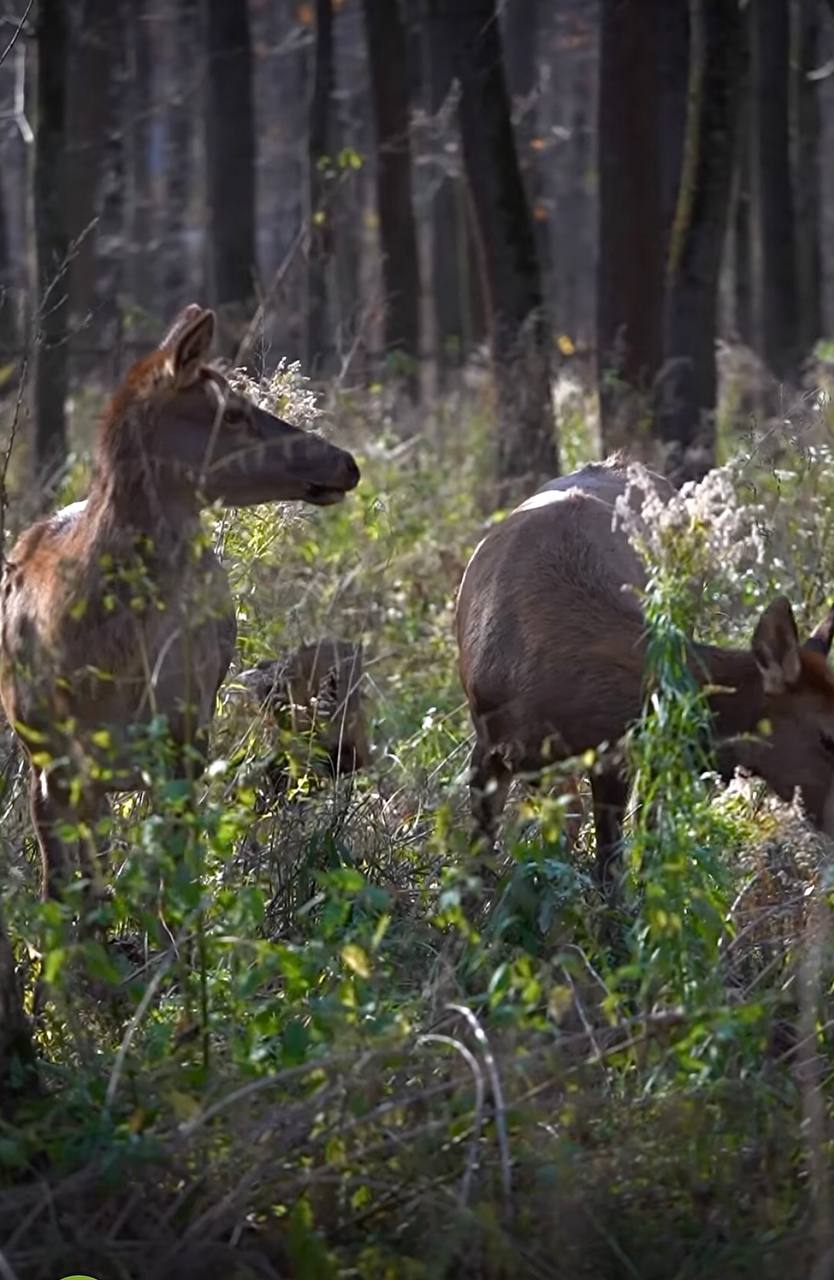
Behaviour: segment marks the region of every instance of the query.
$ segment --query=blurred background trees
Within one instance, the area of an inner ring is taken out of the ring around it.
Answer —
[[[559,431],[550,396],[552,378],[567,370],[599,395],[601,449],[625,444],[679,477],[703,472],[715,451],[716,342],[748,352],[762,375],[798,387],[813,353],[834,328],[834,175],[824,163],[834,132],[834,16],[824,0],[639,0],[338,0],[34,0],[1,0],[0,83],[0,389],[12,393],[26,368],[29,460],[39,474],[73,447],[80,390],[111,381],[184,302],[197,298],[219,308],[222,354],[255,363],[298,358],[308,372],[348,390],[381,383],[395,395],[394,426],[406,435],[432,416],[440,394],[477,386],[488,400],[495,499],[508,500],[557,469]]]

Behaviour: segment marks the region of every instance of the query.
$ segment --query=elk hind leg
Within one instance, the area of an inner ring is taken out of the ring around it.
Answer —
[[[484,852],[491,851],[496,842],[498,822],[505,805],[513,773],[502,754],[477,743],[473,749],[470,765],[470,804],[475,827],[474,839]]]

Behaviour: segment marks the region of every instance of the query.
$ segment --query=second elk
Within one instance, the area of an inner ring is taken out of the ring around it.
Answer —
[[[614,747],[642,711],[647,642],[645,622],[636,592],[646,581],[645,568],[623,529],[612,524],[616,501],[626,495],[639,508],[643,499],[632,489],[624,461],[618,457],[548,483],[488,533],[472,555],[455,603],[460,673],[476,732],[469,783],[477,838],[491,847],[513,775],[531,773],[605,744]],[[798,787],[810,819],[827,834],[834,834],[834,676],[827,660],[834,630],[834,613],[829,613],[810,637],[801,644],[790,602],[778,596],[757,620],[750,649],[729,649],[691,642],[690,667],[697,681],[717,691],[708,693],[720,774],[728,781],[739,766],[761,777],[782,798],[789,801]],[[629,789],[620,754],[615,749],[602,757],[591,776],[596,845],[596,875],[601,888],[611,892]],[[667,481],[644,471],[644,481],[667,501],[674,491]]]
[[[65,837],[67,827],[83,833],[80,852],[94,875],[92,835],[108,792],[143,789],[147,778],[137,766],[136,736],[153,718],[165,716],[176,775],[200,769],[218,689],[233,655],[236,637],[235,610],[225,570],[206,543],[199,516],[204,505],[242,506],[279,500],[301,500],[322,506],[338,501],[359,482],[358,466],[347,452],[264,411],[236,392],[206,361],[214,333],[214,313],[192,303],[178,317],[158,348],[130,370],[101,421],[89,498],[30,527],[16,543],[4,570],[0,623],[0,701],[30,760],[32,818],[42,856],[44,894],[57,894],[71,873],[75,851]]]

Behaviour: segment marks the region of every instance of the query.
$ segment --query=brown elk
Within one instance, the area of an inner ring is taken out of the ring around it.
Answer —
[[[363,660],[361,648],[343,640],[323,638],[313,643],[301,645],[289,654],[277,659],[265,659],[234,677],[230,687],[240,686],[279,728],[300,736],[313,735],[315,746],[327,761],[334,776],[344,776],[366,767],[370,756],[361,690]]]
[[[488,533],[472,555],[457,593],[456,618],[461,677],[477,736],[471,761],[470,790],[477,837],[491,846],[513,775],[531,772],[607,743],[613,748],[641,713],[646,646],[645,623],[634,587],[645,585],[645,569],[622,527],[612,525],[615,503],[629,488],[623,459],[615,458],[548,483]],[[692,642],[691,667],[699,682],[716,690],[708,694],[717,744],[717,765],[725,780],[740,766],[761,777],[784,800],[800,789],[808,815],[826,834],[834,834],[834,676],[827,661],[834,630],[834,610],[802,646],[790,603],[779,596],[758,619],[751,650],[731,650]],[[629,788],[615,751],[595,766],[591,779],[597,850],[596,874],[601,887],[610,889]],[[673,491],[667,481],[646,471],[646,480],[666,501]],[[643,496],[631,489],[628,501],[639,509]]]
[[[235,611],[226,574],[201,533],[199,510],[210,502],[235,507],[276,500],[302,500],[322,506],[338,501],[359,482],[359,469],[350,453],[281,420],[233,391],[222,376],[205,363],[214,332],[214,313],[192,304],[181,313],[158,348],[130,370],[101,421],[89,498],[31,526],[19,539],[4,569],[0,618],[0,700],[30,759],[32,817],[43,859],[45,894],[56,894],[71,873],[71,852],[60,833],[65,824],[90,833],[109,792],[142,788],[133,740],[139,727],[164,714],[180,775],[199,765],[219,686],[232,658],[236,636]]]

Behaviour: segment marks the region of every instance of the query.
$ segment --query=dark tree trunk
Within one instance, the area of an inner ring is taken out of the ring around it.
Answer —
[[[312,372],[321,372],[328,364],[332,350],[329,319],[328,294],[329,265],[333,252],[332,213],[329,196],[333,179],[335,158],[333,119],[334,65],[332,0],[316,0],[316,35],[314,57],[314,75],[308,134],[309,174],[309,252],[307,338],[307,363]]]
[[[127,46],[127,12],[122,0],[111,0],[101,32],[107,55],[106,133],[99,159],[98,187],[96,200],[98,220],[95,237],[95,320],[92,331],[96,335],[110,364],[106,369],[107,378],[119,378],[123,370],[123,321],[122,304],[125,290],[128,226],[126,202],[126,149],[127,118],[125,94]]]
[[[820,16],[818,6],[810,0],[803,0],[795,9],[798,28],[795,171],[799,325],[798,335],[801,356],[809,355],[823,332],[822,311],[821,196],[821,122],[818,80],[808,80],[808,72],[816,68],[820,31]]]
[[[203,282],[195,283],[189,264],[189,208],[194,176],[194,160],[192,132],[192,100],[197,88],[199,72],[194,63],[195,32],[198,28],[197,0],[168,0],[161,52],[163,74],[173,88],[171,99],[166,103],[163,174],[162,223],[163,312],[166,317],[172,315],[184,305],[201,297]]]
[[[419,312],[420,292],[416,228],[412,203],[409,86],[406,35],[398,0],[364,0],[364,6],[376,140],[376,184],[385,302],[385,344],[387,357],[400,357],[407,357],[405,366],[400,365],[412,394],[416,395],[419,383],[416,363],[420,354]]]
[[[468,287],[465,206],[461,215],[460,177],[451,168],[449,147],[457,143],[456,128],[450,130],[449,113],[444,111],[453,89],[453,71],[450,51],[445,36],[445,23],[437,11],[427,12],[424,4],[420,15],[426,108],[431,121],[427,139],[427,157],[430,171],[429,242],[429,282],[432,326],[432,354],[442,386],[449,371],[461,365],[464,354],[465,310],[464,296]]]
[[[737,134],[735,188],[733,207],[733,306],[734,336],[747,345],[752,345],[753,338],[752,255],[751,135],[750,85],[748,77],[740,94],[739,115]]]
[[[227,0],[206,0],[207,40],[209,59],[207,72],[206,157],[210,247],[214,294],[221,324],[221,346],[234,350],[248,319],[248,310],[254,297],[257,266],[255,235],[255,168],[254,117],[252,97],[252,61],[247,3]]]
[[[67,274],[68,238],[66,218],[66,123],[68,26],[65,0],[40,0],[37,24],[38,63],[34,190],[37,272],[37,295],[33,309],[36,352],[34,387],[34,430],[32,462],[35,479],[42,482],[50,471],[64,462],[67,447],[65,409],[67,386]]]
[[[777,377],[791,379],[796,376],[799,352],[799,324],[796,261],[796,234],[790,164],[789,133],[789,51],[790,39],[789,0],[757,0],[752,9],[753,152],[753,182],[754,196],[756,348]]]
[[[69,281],[71,306],[73,363],[76,374],[81,377],[96,367],[97,355],[104,346],[96,306],[97,264],[97,245],[101,235],[100,218],[104,171],[111,122],[109,114],[115,98],[110,89],[112,65],[109,46],[111,7],[107,0],[87,0],[83,6],[68,9],[68,19],[71,23],[69,45],[70,73],[67,91],[67,126],[71,180],[66,183],[67,229],[73,252]]]
[[[646,419],[646,410],[662,358],[661,331],[667,242],[680,178],[686,103],[688,55],[688,0],[603,0],[599,79],[599,256],[597,276],[597,352],[602,434],[606,449],[637,444],[635,433]]]
[[[0,187],[0,364],[5,367],[15,359],[18,339],[16,319],[17,311],[15,299],[14,276],[10,251],[9,234],[4,191]],[[4,369],[0,369],[0,387],[7,381]]]
[[[714,464],[716,384],[715,346],[717,323],[719,270],[727,225],[733,167],[739,88],[745,72],[746,50],[744,17],[738,7],[721,0],[697,0],[692,6],[689,94],[683,167],[666,267],[666,295],[663,319],[663,365],[658,385],[656,433],[664,449],[664,471],[676,480],[699,478]]]
[[[483,275],[487,287],[493,360],[499,407],[496,448],[496,472],[499,502],[507,503],[558,472],[558,463],[549,379],[551,332],[545,309],[533,227],[517,157],[504,72],[500,34],[493,0],[432,0],[445,14],[448,39],[461,85],[460,120],[464,162],[476,220]]]
[[[513,102],[516,143],[522,175],[532,216],[541,276],[549,284],[552,278],[548,220],[544,192],[544,179],[541,143],[539,57],[542,37],[546,29],[540,0],[511,0],[503,9],[503,40],[507,83]]]
[[[152,114],[151,105],[154,101],[153,66],[148,14],[142,5],[131,6],[128,14],[130,43],[129,52],[130,73],[128,79],[130,98],[130,186],[129,267],[131,296],[147,319],[152,321],[159,306],[156,266],[157,260],[153,193],[150,161]]]
[[[28,1023],[23,1006],[15,970],[14,958],[3,920],[0,915],[0,1112],[7,1121],[13,1117],[12,1105],[15,1098],[37,1090],[34,1055]]]

